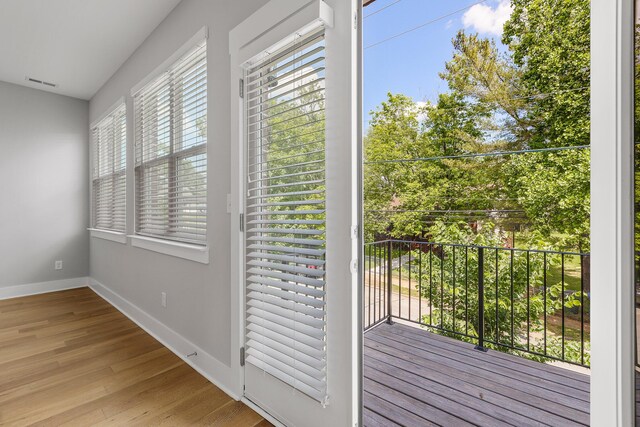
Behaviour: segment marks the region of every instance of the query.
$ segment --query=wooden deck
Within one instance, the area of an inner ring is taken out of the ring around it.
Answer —
[[[468,425],[489,426],[515,425],[520,426],[576,426],[589,424],[589,376],[557,367],[531,361],[495,351],[482,352],[474,349],[473,345],[433,334],[417,328],[398,324],[391,325],[383,324],[366,332],[364,343],[364,425],[368,427],[400,425],[409,426],[464,426]]]
[[[635,378],[635,424],[636,426],[640,426],[640,371],[639,373],[636,367]]]

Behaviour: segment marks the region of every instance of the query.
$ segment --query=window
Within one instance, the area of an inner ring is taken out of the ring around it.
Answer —
[[[135,128],[136,223],[136,234],[198,245],[206,245],[206,225],[207,203],[206,186],[207,170],[207,89],[206,42],[203,41],[174,64],[168,70],[134,94]]]
[[[324,86],[325,74],[324,26],[303,36],[296,36],[292,43],[248,65],[246,69],[245,114],[247,122],[246,132],[248,144],[247,156],[246,241],[247,265],[247,362],[267,372],[317,400],[324,402],[326,397],[325,248],[325,140]]]
[[[111,231],[124,233],[126,225],[126,108],[123,103],[91,129],[94,155],[92,176],[93,212],[92,225],[94,229]]]

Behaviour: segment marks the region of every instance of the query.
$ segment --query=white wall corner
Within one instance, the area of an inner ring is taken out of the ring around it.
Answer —
[[[0,300],[52,292],[83,287],[87,287],[89,283],[89,277],[79,277],[77,278],[65,279],[42,282],[16,285],[4,287],[0,287]]]
[[[89,287],[100,296],[161,343],[216,386],[222,390],[235,400],[240,400],[242,396],[242,391],[235,380],[236,375],[232,373],[232,368],[221,362],[190,341],[155,318],[93,278],[89,278]],[[194,352],[198,354],[194,356],[186,357]]]

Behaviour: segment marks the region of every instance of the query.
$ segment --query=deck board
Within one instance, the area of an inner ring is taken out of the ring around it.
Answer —
[[[636,422],[635,423],[636,426],[640,426],[640,372],[639,372],[636,367],[635,378],[635,400],[636,404],[635,417]]]
[[[424,425],[457,425],[580,426],[589,424],[589,376],[584,374],[494,351],[482,352],[475,350],[471,344],[436,335],[420,329],[400,324],[383,324],[366,332],[364,355],[364,426],[379,425],[381,417],[399,425],[407,425],[407,412],[419,417]]]

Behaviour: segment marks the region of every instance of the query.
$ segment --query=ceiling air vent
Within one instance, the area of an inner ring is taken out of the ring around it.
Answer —
[[[26,76],[25,79],[30,82],[34,83],[51,87],[57,87],[57,84],[52,83],[36,79]]]

